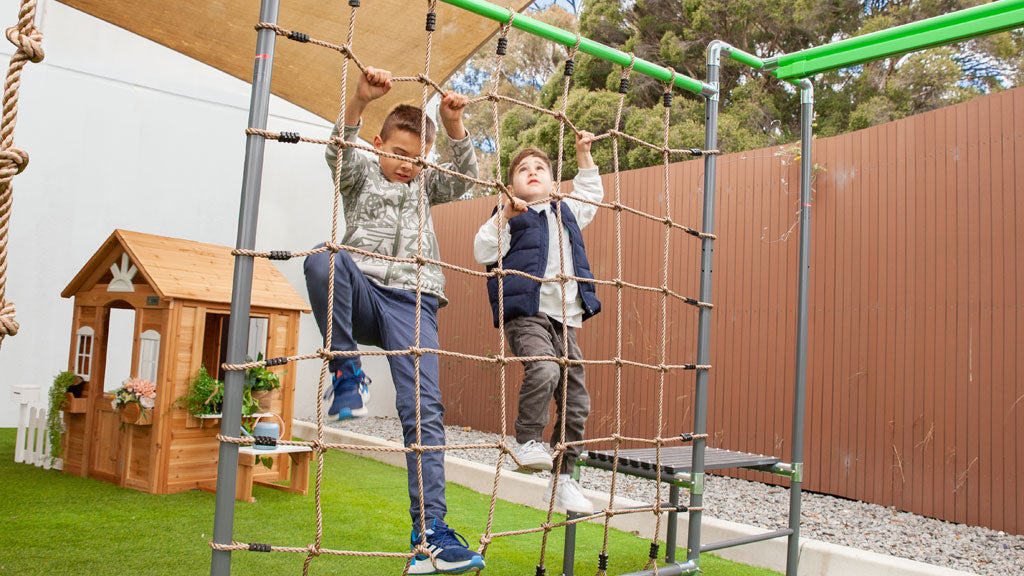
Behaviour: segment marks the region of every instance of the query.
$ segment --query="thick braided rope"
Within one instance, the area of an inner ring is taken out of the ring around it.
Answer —
[[[426,172],[422,169],[419,174],[418,207],[417,257],[423,258],[423,237],[426,203]],[[426,533],[425,500],[423,496],[423,471],[422,452],[416,452],[416,472],[417,476],[420,528],[421,541],[418,546],[426,550]],[[421,355],[417,353],[414,357],[416,444],[422,446],[421,413]],[[417,261],[416,302],[414,344],[418,349],[421,339],[422,293],[422,276],[423,264]],[[426,108],[429,95],[428,87],[424,85],[422,92],[420,138],[420,157],[426,157]],[[429,75],[433,33],[432,27],[428,27],[425,53],[424,76]],[[436,0],[428,0],[428,14],[435,14]],[[434,555],[428,553],[432,565],[437,568]],[[408,572],[408,565],[403,576]]]
[[[27,62],[40,63],[43,59],[42,34],[35,26],[36,0],[22,0],[17,26],[6,29],[6,37],[17,48],[9,63],[2,100],[2,127],[0,131],[0,346],[6,336],[15,336],[19,330],[14,303],[5,298],[7,273],[7,250],[9,234],[9,226],[13,201],[13,177],[23,171],[27,166],[29,158],[26,152],[14,146],[14,131],[17,119],[19,90],[22,70]]]
[[[556,199],[555,208],[557,227],[557,242],[559,249],[559,272],[558,276],[561,308],[561,321],[562,367],[560,372],[561,390],[560,414],[559,440],[555,449],[550,493],[546,524],[551,524],[562,464],[565,455],[567,398],[569,368],[568,363],[569,357],[566,292],[565,259],[563,240],[564,232],[560,187],[564,158],[564,140],[567,117],[566,113],[571,82],[571,74],[570,63],[576,56],[582,37],[577,33],[575,45],[569,50],[564,76],[560,110],[557,116],[559,120],[559,134],[557,151],[556,174],[553,181],[551,195]],[[538,569],[544,568],[548,538],[551,529],[543,530]]]
[[[613,460],[608,508],[610,510],[614,509],[614,505],[617,483],[619,452],[622,443],[620,438],[622,425],[621,410],[622,366],[618,363],[615,367],[615,432],[616,440],[614,444]],[[620,282],[623,274],[622,239],[621,211],[615,211],[616,277]],[[622,358],[622,285],[616,285],[616,358]],[[621,200],[620,166],[619,159],[619,140],[617,135],[612,136],[615,204],[619,204]],[[607,557],[611,516],[606,515],[604,520],[601,558]],[[616,133],[621,125],[622,114],[627,90],[621,90],[617,108],[614,129]],[[631,52],[629,67],[623,69],[620,79],[620,85],[627,84],[635,64],[635,56]],[[597,575],[603,576],[607,570],[599,568]]]
[[[502,363],[500,371],[499,391],[500,405],[500,444],[502,448],[499,452],[489,506],[489,513],[484,532],[480,540],[478,551],[481,555],[485,554],[491,539],[495,509],[498,498],[498,492],[505,456],[508,452],[506,432],[507,428],[507,364]],[[501,146],[498,100],[492,99],[491,104],[496,151],[496,176],[500,184],[502,178],[501,161]],[[499,335],[499,349],[501,356],[505,355],[507,348],[504,321],[504,276],[498,276],[498,309],[500,310],[498,331]],[[503,269],[504,236],[501,232],[505,225],[504,213],[501,196],[499,195],[496,214],[498,230],[498,269]],[[495,75],[491,90],[491,94],[496,94],[501,81],[504,51],[499,51],[495,69]],[[515,16],[515,12],[510,12],[509,21],[500,28],[499,41],[506,41]],[[506,190],[505,201],[511,201],[511,194]]]

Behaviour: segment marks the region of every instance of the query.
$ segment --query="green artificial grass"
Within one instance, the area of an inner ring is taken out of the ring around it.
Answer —
[[[214,494],[196,491],[167,495],[154,495],[13,462],[14,429],[0,429],[0,486],[5,491],[0,501],[0,576],[71,574],[93,576],[209,574],[211,557],[210,541],[214,515]],[[345,453],[329,453],[326,458],[323,488],[323,548],[350,550],[404,552],[409,548],[409,521],[405,470]],[[303,547],[314,541],[316,523],[311,481],[310,495],[302,496],[259,486],[253,487],[257,503],[236,503],[234,540]],[[485,576],[534,574],[539,558],[540,534],[497,538],[487,550]],[[449,483],[447,491],[450,524],[475,548],[487,520],[489,497]],[[404,560],[322,556],[312,561],[310,575],[359,575],[401,574]],[[301,574],[305,554],[237,552],[232,554],[232,574]],[[641,569],[647,556],[649,541],[614,530],[609,540],[609,575]],[[547,514],[541,511],[499,500],[495,511],[494,532],[540,526]],[[576,573],[594,574],[604,531],[601,525],[582,524],[577,535]],[[709,555],[701,555],[703,574],[718,576],[758,576],[778,573],[731,562]],[[548,538],[546,562],[550,576],[560,574],[563,531],[554,530]]]

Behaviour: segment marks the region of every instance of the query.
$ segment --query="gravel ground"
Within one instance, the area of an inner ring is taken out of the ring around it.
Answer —
[[[905,558],[982,575],[1019,576],[1024,573],[1024,536],[1014,536],[984,528],[955,524],[871,504],[804,492],[802,506],[802,535],[813,539]],[[773,529],[785,526],[788,512],[788,490],[755,482],[715,476],[706,478],[704,509],[712,517]],[[364,418],[332,423],[333,427],[401,442],[401,431],[396,418]],[[616,484],[621,494],[636,500],[653,502],[655,497],[654,482],[620,474]],[[482,444],[496,441],[497,435],[449,425],[446,429],[448,444]],[[584,487],[607,492],[610,488],[611,472],[584,467],[580,481]],[[493,466],[497,460],[496,450],[450,450],[451,455]]]

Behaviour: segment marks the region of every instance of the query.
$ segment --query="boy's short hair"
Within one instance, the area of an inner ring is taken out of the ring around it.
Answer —
[[[405,104],[400,104],[393,109],[385,119],[380,132],[381,139],[387,141],[395,130],[403,130],[420,137],[422,109],[418,107]],[[427,115],[426,120],[426,139],[429,143],[435,140],[436,128],[432,119]]]
[[[553,171],[549,156],[542,150],[534,146],[528,146],[520,151],[513,159],[509,166],[506,184],[512,183],[514,171],[522,161],[529,157],[538,157],[547,164],[549,172]],[[553,173],[551,178],[554,178]]]

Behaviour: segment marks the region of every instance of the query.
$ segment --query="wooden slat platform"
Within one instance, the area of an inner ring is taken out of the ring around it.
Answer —
[[[705,448],[705,470],[735,468],[743,468],[771,466],[779,462],[780,458],[713,448]],[[690,471],[692,463],[692,446],[676,446],[661,448],[662,473],[671,475]],[[656,466],[656,452],[654,448],[619,450],[619,461],[620,471],[628,474],[628,470],[620,470],[624,466],[643,470],[654,471]],[[614,450],[587,451],[587,465],[609,470],[613,467]]]

